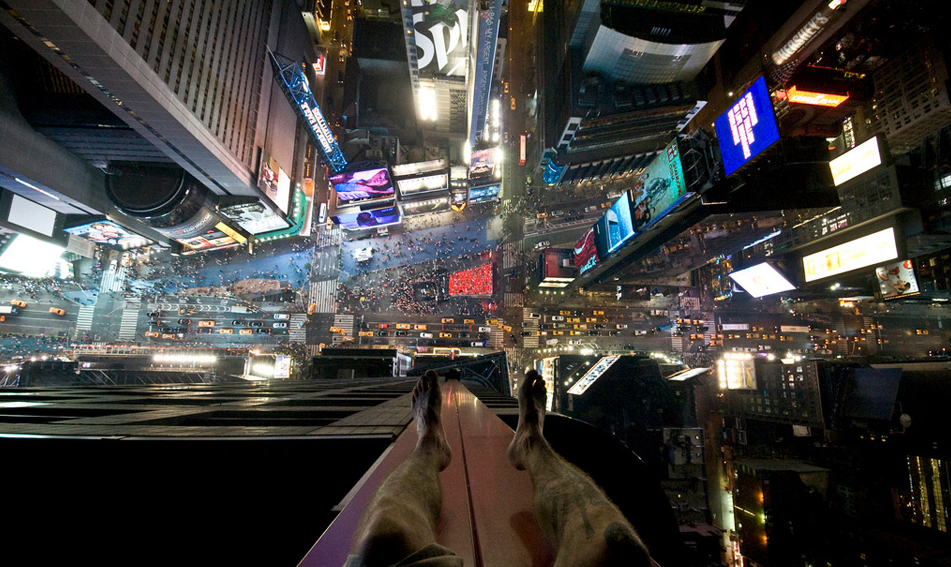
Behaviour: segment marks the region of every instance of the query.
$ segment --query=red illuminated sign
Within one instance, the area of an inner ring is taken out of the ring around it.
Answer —
[[[787,90],[787,98],[790,102],[795,103],[829,107],[836,107],[849,98],[849,95],[839,95],[824,93],[797,90],[794,85]]]

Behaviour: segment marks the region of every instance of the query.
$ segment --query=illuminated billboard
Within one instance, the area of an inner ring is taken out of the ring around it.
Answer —
[[[404,201],[401,206],[405,216],[410,216],[449,210],[449,200],[448,196],[418,201]]]
[[[725,113],[715,120],[714,124],[719,142],[725,175],[729,175],[774,143],[780,139],[769,95],[764,78],[760,77],[748,90],[741,94],[738,100]]]
[[[316,76],[320,77],[325,75],[326,69],[326,57],[324,52],[318,50],[316,53],[316,58],[313,64],[313,69]]]
[[[727,352],[717,361],[718,379],[720,390],[750,390],[756,388],[756,374],[753,356],[749,353]]]
[[[881,164],[882,160],[877,136],[859,145],[829,162],[834,184],[837,186],[858,176]]]
[[[333,173],[341,171],[347,166],[347,162],[326,120],[323,116],[315,99],[300,68],[295,61],[273,52],[269,51],[276,78],[285,94],[293,106],[309,127],[309,133],[317,143],[325,162]]]
[[[581,395],[599,378],[613,366],[613,364],[621,357],[616,356],[611,356],[603,357],[583,375],[581,379],[576,382],[568,391],[569,394],[576,395]]]
[[[437,1],[419,0],[411,0],[409,8],[412,14],[414,42],[417,50],[416,56],[419,73],[424,76],[443,76],[465,78],[467,70],[468,17],[467,12],[468,1],[460,0],[441,0]]]
[[[42,277],[53,274],[57,271],[58,261],[66,248],[22,234],[18,234],[5,246],[0,254],[0,271],[12,272],[29,277]]]
[[[481,150],[473,151],[470,158],[469,178],[473,179],[490,176],[494,171],[496,163],[496,148],[490,148]]]
[[[549,357],[550,358],[539,359],[534,361],[535,369],[544,380],[546,388],[546,411],[552,411],[553,405],[555,368],[554,368],[557,358]]]
[[[374,169],[340,174],[330,177],[340,204],[349,204],[371,200],[386,199],[394,196],[395,190],[386,168]]]
[[[249,233],[255,235],[290,228],[290,223],[260,202],[256,202],[223,207],[218,210],[219,214]]]
[[[68,233],[85,239],[97,244],[108,246],[124,250],[146,246],[152,244],[151,240],[130,231],[110,220],[101,220],[63,229]]]
[[[786,91],[787,100],[792,103],[829,107],[837,107],[850,97],[847,95],[837,95],[833,94],[798,90],[794,85]]]
[[[343,228],[352,230],[374,228],[398,224],[402,221],[402,217],[399,208],[395,207],[388,208],[370,211],[365,211],[357,213],[347,213],[332,217],[333,222],[340,225]]]
[[[414,176],[426,173],[434,173],[441,172],[446,169],[447,163],[445,159],[436,159],[427,161],[393,165],[391,169],[393,176],[398,178],[403,177]]]
[[[291,180],[277,162],[272,156],[264,156],[261,163],[259,185],[269,200],[278,206],[284,213],[288,213]]]
[[[4,202],[9,201],[9,210],[5,220],[8,222],[48,237],[52,237],[56,230],[57,212],[33,201],[11,192],[5,192]]]
[[[796,289],[794,285],[779,272],[768,263],[763,263],[730,273],[729,277],[738,284],[751,295],[757,298]]]
[[[911,259],[877,267],[875,271],[883,300],[888,300],[918,294],[920,290]]]
[[[600,261],[595,240],[596,239],[594,227],[591,227],[585,234],[574,246],[574,262],[579,271],[579,275],[583,274],[596,266]]]
[[[667,146],[650,164],[638,178],[633,187],[627,196],[631,203],[632,228],[636,233],[657,223],[667,214],[678,206],[688,195],[681,162],[677,140],[673,139]]]
[[[804,256],[802,260],[806,283],[895,259],[898,255],[893,228],[888,228],[877,232],[816,253]]]
[[[599,221],[597,230],[600,237],[602,249],[601,256],[606,256],[617,249],[635,234],[629,199],[629,192],[627,192],[613,204]]]
[[[501,189],[500,185],[494,185],[487,187],[471,188],[469,192],[469,203],[476,203],[494,200],[497,200]]]
[[[406,196],[449,189],[449,179],[448,174],[443,174],[397,180],[397,184],[401,196]]]

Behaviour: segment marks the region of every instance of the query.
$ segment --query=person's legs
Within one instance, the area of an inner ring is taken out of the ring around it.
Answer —
[[[519,390],[519,418],[516,432],[508,451],[509,459],[518,470],[528,470],[532,480],[535,513],[541,528],[554,546],[556,555],[555,567],[631,566],[651,564],[648,551],[624,516],[589,476],[560,457],[549,445],[542,432],[546,400],[545,381],[533,370],[529,370]]]
[[[354,535],[353,553],[362,558],[367,567],[391,565],[435,542],[435,529],[441,510],[441,492],[438,475],[451,462],[451,452],[441,425],[441,401],[438,377],[433,371],[429,371],[418,380],[413,393],[413,413],[419,438],[416,447],[406,460],[391,472],[369,504]]]

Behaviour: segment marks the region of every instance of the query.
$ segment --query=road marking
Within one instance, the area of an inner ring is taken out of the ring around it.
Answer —
[[[92,329],[94,311],[95,311],[94,306],[80,306],[78,312],[77,321],[75,329],[78,331],[88,331]]]
[[[117,337],[121,340],[131,340],[135,338],[138,324],[138,317],[141,310],[137,308],[135,309],[127,309],[123,310],[119,331]]]

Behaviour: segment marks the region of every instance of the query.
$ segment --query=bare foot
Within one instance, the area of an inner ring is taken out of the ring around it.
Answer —
[[[444,470],[451,461],[451,450],[445,436],[441,421],[441,393],[437,374],[430,370],[418,379],[413,391],[413,413],[418,436],[417,450],[428,451],[432,453],[440,470]]]
[[[525,378],[519,389],[518,397],[519,407],[519,415],[518,424],[513,439],[508,448],[508,457],[517,470],[524,470],[526,460],[530,451],[537,446],[547,444],[542,433],[547,398],[544,380],[535,370],[529,370],[526,374]]]

